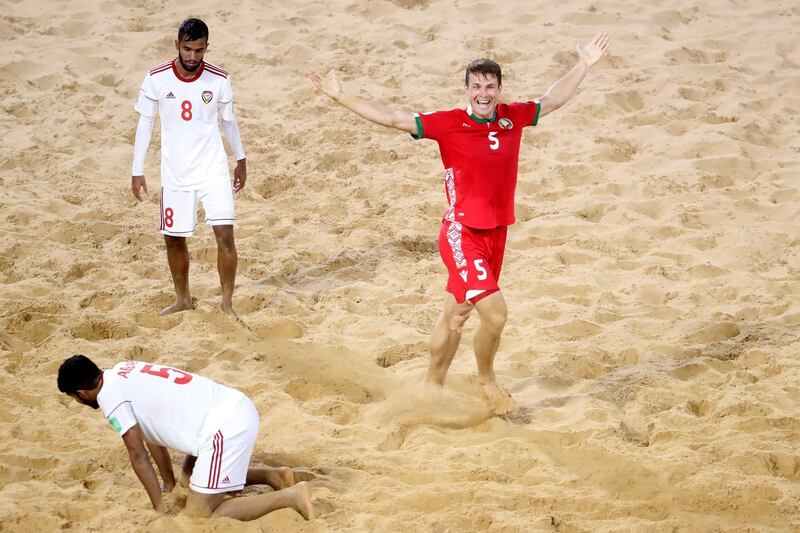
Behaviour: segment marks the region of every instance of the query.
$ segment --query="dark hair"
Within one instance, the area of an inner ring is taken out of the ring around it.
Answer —
[[[208,27],[202,20],[195,18],[190,18],[185,20],[180,24],[178,34],[178,41],[193,41],[205,38],[208,39],[209,33]]]
[[[102,372],[88,357],[78,354],[70,357],[63,362],[59,368],[57,381],[59,390],[63,393],[70,394],[74,394],[79,390],[91,390],[99,383]]]
[[[471,73],[478,74],[482,74],[485,76],[492,76],[496,78],[499,86],[502,86],[502,79],[501,68],[499,64],[492,60],[484,58],[471,61],[467,66],[465,73],[465,85],[469,85],[469,76]]]

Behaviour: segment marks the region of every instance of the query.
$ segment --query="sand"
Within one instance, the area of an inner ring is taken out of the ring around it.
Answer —
[[[166,2],[4,1],[0,6],[2,141],[0,148],[0,395],[0,531],[404,531],[787,531],[800,529],[800,373],[798,329],[800,322],[800,197],[795,180],[800,169],[800,7],[789,1],[634,2],[417,1],[194,2],[190,9]],[[612,34],[611,52],[592,71],[572,102],[523,135],[515,226],[511,227],[501,283],[511,311],[496,363],[499,380],[524,407],[524,418],[513,422],[490,416],[477,387],[471,343],[477,320],[471,319],[444,391],[430,391],[419,385],[428,361],[427,339],[441,308],[445,278],[435,241],[445,203],[437,145],[361,121],[315,92],[303,73],[335,67],[348,91],[416,112],[462,106],[462,67],[473,57],[491,56],[503,64],[505,100],[536,98],[575,62],[574,43],[605,29]],[[181,367],[239,388],[253,399],[263,417],[254,462],[312,469],[314,500],[326,514],[311,524],[287,509],[245,525],[225,520],[192,520],[176,514],[186,493],[171,495],[168,515],[155,515],[128,462],[124,446],[99,415],[58,394],[54,377],[61,360],[82,352],[106,367],[129,357]],[[130,166],[136,119],[133,104],[146,69],[172,57],[176,24],[190,14],[206,19],[212,31],[207,59],[231,72],[249,171],[247,186],[237,197],[239,268],[234,304],[247,328],[221,314],[213,235],[204,227],[191,240],[191,283],[198,309],[164,318],[156,313],[174,298],[158,224],[158,129],[146,161],[150,200],[138,205],[130,193]]]

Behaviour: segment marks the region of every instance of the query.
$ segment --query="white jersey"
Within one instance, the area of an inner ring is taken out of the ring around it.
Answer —
[[[229,406],[245,397],[242,392],[217,383],[204,377],[169,367],[136,361],[125,361],[103,372],[101,392],[97,396],[98,404],[111,426],[122,436],[132,427],[138,424],[146,442],[158,444],[197,457],[201,444],[216,432]]]
[[[200,64],[197,77],[190,80],[181,77],[176,68],[175,59],[151,69],[143,81],[135,108],[141,115],[150,116],[160,115],[161,129],[161,183],[164,188],[175,190],[194,190],[217,180],[230,179],[226,154],[218,126],[219,108],[224,106],[232,114],[233,91],[228,73],[205,61]]]

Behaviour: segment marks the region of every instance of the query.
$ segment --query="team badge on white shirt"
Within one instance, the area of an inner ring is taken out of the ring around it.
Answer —
[[[187,79],[180,77],[173,59],[151,70],[144,79],[136,106],[138,112],[147,116],[159,115],[161,124],[161,180],[163,188],[175,190],[197,190],[214,183],[229,181],[228,162],[218,124],[220,113],[224,106],[232,104],[233,92],[230,79],[227,72],[207,62],[202,63],[195,78]]]

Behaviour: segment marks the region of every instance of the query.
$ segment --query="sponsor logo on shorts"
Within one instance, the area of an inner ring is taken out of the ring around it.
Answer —
[[[121,432],[122,427],[116,418],[115,416],[114,418],[112,418],[108,421],[109,423],[114,429],[117,433]]]
[[[213,93],[210,91],[203,91],[201,96],[204,103],[207,104],[211,101],[213,97]]]
[[[227,476],[220,482],[223,484],[230,484],[230,481],[228,476]]]
[[[502,129],[512,129],[513,127],[513,123],[510,119],[506,118],[501,118],[498,123],[499,127]]]
[[[171,91],[166,95],[166,99],[174,99],[176,98],[174,94]]]

